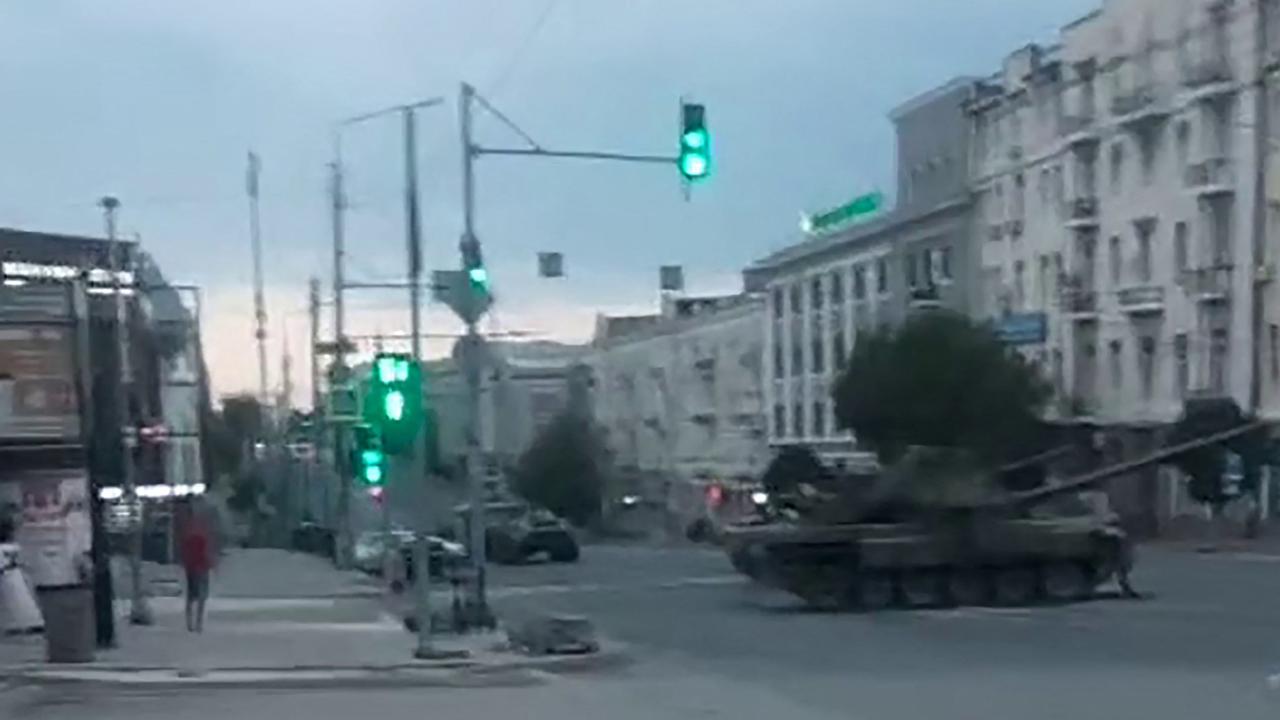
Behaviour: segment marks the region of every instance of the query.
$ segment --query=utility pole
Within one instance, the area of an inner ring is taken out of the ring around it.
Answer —
[[[115,302],[118,373],[115,396],[117,411],[114,430],[121,438],[121,482],[124,499],[138,509],[137,517],[132,519],[129,537],[129,557],[131,596],[130,621],[137,625],[151,625],[153,618],[146,598],[141,567],[142,531],[144,510],[136,491],[132,449],[124,439],[126,428],[132,421],[130,405],[132,382],[128,313],[121,276],[125,270],[133,267],[125,257],[122,241],[118,241],[116,217],[120,202],[114,196],[105,196],[99,201],[104,213],[105,228],[110,247],[112,285]]]
[[[321,405],[320,370],[317,348],[319,344],[320,306],[320,282],[318,278],[310,277],[308,284],[309,343],[310,377],[311,400],[313,423],[318,422]]]
[[[469,516],[469,543],[474,575],[471,602],[474,621],[488,625],[492,616],[487,604],[484,502],[480,450],[480,390],[482,352],[475,314],[469,313],[463,345],[466,352],[462,353],[463,369],[467,385],[467,404],[466,459],[468,478]],[[458,108],[462,150],[462,180],[464,228],[459,248],[465,259],[469,246],[479,246],[474,230],[474,176],[473,165],[476,149],[473,142],[471,108],[475,91],[469,84],[461,83]]]
[[[259,373],[259,400],[265,410],[270,403],[266,341],[267,333],[267,316],[265,307],[263,267],[259,212],[259,188],[260,160],[256,153],[249,151],[248,156],[248,166],[246,178],[246,189],[249,200],[250,220],[250,232],[254,293],[255,335],[257,346]]]
[[[332,233],[333,255],[333,284],[335,354],[330,386],[330,390],[349,381],[345,362],[344,307],[344,221],[343,214],[345,207],[340,150],[340,146],[335,138],[335,159],[331,166]],[[334,424],[333,453],[337,482],[337,540],[335,550],[335,560],[340,568],[349,566],[350,551],[350,492],[347,462],[345,428],[339,424]]]
[[[1254,200],[1252,216],[1252,251],[1248,277],[1251,293],[1251,333],[1252,337],[1249,409],[1255,419],[1260,417],[1262,409],[1262,356],[1264,321],[1265,284],[1259,274],[1266,253],[1267,169],[1270,151],[1270,121],[1268,84],[1269,28],[1270,3],[1266,0],[1256,3],[1258,15],[1254,22],[1257,78],[1254,93],[1254,111],[1255,115],[1254,146],[1255,175],[1253,186]]]

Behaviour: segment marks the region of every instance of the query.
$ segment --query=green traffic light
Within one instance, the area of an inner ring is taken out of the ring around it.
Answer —
[[[680,157],[680,171],[686,177],[692,179],[704,178],[709,172],[709,164],[706,156],[698,153],[686,153]]]
[[[692,130],[685,133],[682,138],[682,143],[687,149],[694,150],[700,150],[706,147],[708,140],[706,130]]]
[[[394,382],[397,376],[396,359],[392,357],[382,357],[378,359],[376,364],[377,368],[378,381],[383,384],[388,384]]]
[[[364,471],[364,478],[367,483],[372,484],[381,484],[383,477],[383,472],[380,465],[373,465],[365,468]]]
[[[475,267],[468,270],[468,276],[470,281],[473,285],[484,286],[488,286],[489,280],[487,269],[483,267]]]
[[[391,390],[385,395],[383,404],[384,414],[389,420],[396,421],[402,420],[404,416],[406,401],[404,394],[398,390]]]

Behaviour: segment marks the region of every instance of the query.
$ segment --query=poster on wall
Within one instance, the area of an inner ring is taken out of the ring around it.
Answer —
[[[77,440],[80,430],[75,381],[73,332],[69,326],[31,325],[0,326],[0,440],[26,439]]]
[[[30,471],[8,474],[0,480],[0,505],[17,518],[17,540],[22,560],[34,584],[39,587],[76,585],[85,581],[92,544],[91,511],[88,494],[88,477],[83,469]]]

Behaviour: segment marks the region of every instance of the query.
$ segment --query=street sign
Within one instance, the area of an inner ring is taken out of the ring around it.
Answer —
[[[858,196],[842,205],[832,209],[815,214],[802,216],[801,227],[806,233],[817,234],[833,231],[841,228],[860,218],[879,212],[883,204],[883,194],[877,191]]]
[[[468,324],[474,323],[488,311],[492,304],[492,295],[487,292],[478,292],[474,286],[471,275],[465,270],[438,270],[433,272],[433,296],[436,301],[444,303],[453,310],[458,317]]]
[[[354,385],[348,384],[331,388],[328,395],[328,421],[336,423],[353,423],[360,420],[360,410],[357,389]]]
[[[564,273],[563,266],[563,255],[559,252],[538,252],[538,258],[539,276],[545,278],[556,278],[563,277]]]
[[[660,290],[665,291],[682,291],[684,288],[684,282],[683,267],[679,265],[660,266]]]

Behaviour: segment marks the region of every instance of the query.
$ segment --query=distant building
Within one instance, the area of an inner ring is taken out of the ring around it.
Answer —
[[[567,407],[572,369],[580,362],[588,348],[552,342],[495,342],[488,343],[492,354],[489,367],[481,380],[480,443],[487,469],[494,471],[513,467],[544,426]],[[467,390],[465,378],[453,357],[426,362],[427,399],[437,418],[440,461],[447,467],[461,469],[466,454]]]
[[[907,102],[890,114],[897,134],[897,202],[893,208],[864,221],[808,229],[797,243],[757,261],[744,271],[747,286],[766,293],[764,371],[769,446],[807,445],[835,464],[865,462],[850,433],[837,429],[831,393],[833,383],[862,333],[901,322],[909,313],[939,308],[968,312],[976,262],[968,187],[970,128],[967,106],[977,89],[974,80],[961,78]]]
[[[764,435],[764,407],[760,363],[764,345],[763,300],[757,293],[712,297],[665,297],[659,314],[628,317],[598,316],[592,353],[586,362],[592,370],[594,415],[603,430],[617,470],[638,491],[663,502],[679,518],[697,513],[707,483],[755,482],[768,464],[768,453]]]

